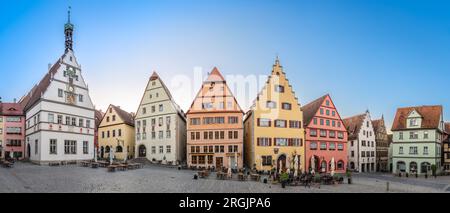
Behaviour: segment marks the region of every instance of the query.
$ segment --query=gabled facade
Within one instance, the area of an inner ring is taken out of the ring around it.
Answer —
[[[20,160],[24,158],[25,146],[25,116],[22,108],[20,104],[16,103],[0,103],[0,158],[11,158]]]
[[[348,151],[348,169],[359,172],[376,172],[376,150],[375,135],[369,111],[366,111],[366,113],[347,118],[343,120],[344,124],[346,127],[348,134],[348,141],[347,145]]]
[[[400,172],[412,174],[424,174],[426,173],[431,174],[431,169],[432,165],[436,166],[438,173],[441,169],[442,165],[441,159],[442,149],[442,143],[444,139],[444,133],[443,110],[442,106],[420,106],[416,107],[398,108],[394,121],[392,129],[393,135],[392,159],[393,169],[393,173],[400,173]]]
[[[374,129],[376,146],[376,171],[379,172],[388,172],[389,170],[389,163],[388,165],[389,157],[388,153],[389,151],[389,144],[387,130],[385,125],[384,116],[382,116],[381,119],[373,120],[372,123]]]
[[[445,123],[445,139],[443,145],[443,150],[442,159],[444,170],[444,171],[449,172],[450,172],[450,123]]]
[[[135,154],[135,138],[134,117],[133,113],[129,113],[123,110],[119,107],[114,105],[110,105],[104,115],[101,121],[98,129],[99,139],[98,138],[100,151],[99,156],[101,159],[109,159],[111,152],[111,148],[113,151],[113,157],[118,160],[133,159]]]
[[[304,124],[306,132],[305,139],[305,158],[306,168],[309,172],[312,168],[316,172],[329,173],[331,168],[331,163],[334,158],[335,165],[335,173],[345,173],[346,171],[348,161],[347,152],[347,145],[348,137],[346,129],[336,107],[331,99],[330,95],[326,95],[302,107],[304,119]],[[312,160],[315,163],[313,168],[311,164]]]
[[[169,164],[178,165],[186,162],[186,121],[185,114],[175,102],[170,92],[158,74],[155,71],[150,78],[147,85],[135,118],[136,150],[136,158],[146,158],[151,161],[161,162],[163,164]]]
[[[65,26],[66,45],[65,52],[51,67],[40,82],[25,96],[21,99],[20,103],[24,108],[26,116],[26,151],[25,156],[33,162],[40,164],[46,164],[50,162],[89,160],[94,159],[94,149],[95,115],[94,107],[89,95],[89,90],[82,75],[82,71],[80,66],[77,61],[72,48],[73,43],[72,38],[74,27],[69,21]]]
[[[285,170],[288,169],[294,170],[294,161],[297,156],[299,163],[298,171],[304,171],[305,160],[304,147],[304,129],[302,124],[303,120],[303,112],[294,91],[288,80],[278,59],[277,59],[270,75],[264,87],[257,97],[250,110],[246,113],[246,117],[244,122],[245,132],[244,140],[245,162],[248,168],[255,168],[259,170],[269,171],[273,168]]]
[[[187,161],[189,167],[204,168],[213,168],[220,169],[224,167],[227,168],[238,169],[243,167],[243,112],[237,102],[226,83],[226,81],[217,68],[214,68],[202,85],[187,114]]]

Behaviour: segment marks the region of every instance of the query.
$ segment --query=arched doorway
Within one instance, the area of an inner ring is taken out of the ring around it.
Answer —
[[[327,172],[327,162],[324,160],[322,160],[320,167],[320,172],[325,173]]]
[[[417,171],[417,163],[415,162],[410,162],[409,171],[410,173],[415,174]]]
[[[423,162],[422,164],[421,162],[421,173],[423,174],[428,173],[431,169],[431,164],[427,162]]]
[[[138,155],[141,159],[142,158],[146,157],[146,147],[144,145],[140,145],[138,149],[139,149],[138,151]]]
[[[104,155],[105,151],[103,145],[100,149],[100,158],[103,159],[104,159]]]
[[[279,156],[276,163],[277,163],[277,171],[279,174],[280,170],[281,169],[283,170],[281,171],[286,171],[287,167],[286,169],[286,156],[287,155],[283,154]]]
[[[344,165],[344,161],[340,160],[339,160],[337,164],[337,168],[335,169],[340,170],[345,170]]]
[[[406,166],[405,162],[401,161],[398,161],[396,167],[397,165],[397,172],[406,172]]]
[[[355,163],[354,162],[350,162],[350,169],[353,170],[355,169]]]
[[[313,156],[309,159],[308,164],[309,162],[309,166],[310,172],[311,170],[314,169],[315,172],[320,172],[320,167],[321,165],[319,163],[320,161],[318,156]],[[312,159],[314,162],[314,168],[313,168],[312,167]]]

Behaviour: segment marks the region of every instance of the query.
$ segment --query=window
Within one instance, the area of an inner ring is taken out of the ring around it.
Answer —
[[[284,86],[279,85],[275,85],[275,92],[282,93],[284,93],[285,89]]]
[[[318,124],[317,119],[318,118],[314,118],[313,120],[313,124],[316,125]]]
[[[351,151],[351,157],[354,157],[354,151]]]
[[[288,146],[288,139],[286,138],[275,138],[275,146]]]
[[[77,126],[82,127],[84,126],[84,120],[80,118],[79,121],[79,125]]]
[[[160,154],[163,153],[164,147],[163,146],[159,146],[159,152]]]
[[[65,154],[76,154],[76,141],[69,140],[65,140],[64,144],[65,144],[64,148],[65,152]]]
[[[410,132],[410,139],[418,139],[418,133],[416,132]]]
[[[410,126],[414,127],[417,126],[418,126],[417,119],[410,119]]]
[[[193,164],[197,164],[198,160],[197,162],[197,156],[192,156],[191,163]]]
[[[428,149],[428,147],[426,146],[424,147],[423,148],[423,153],[424,155],[428,155],[429,154]]]
[[[344,145],[340,143],[338,145],[338,149],[339,151],[343,151],[344,149]]]
[[[102,138],[105,138],[105,133],[106,132],[102,131]]]
[[[163,112],[163,108],[164,108],[162,104],[160,104],[159,107],[159,112]]]
[[[122,132],[121,129],[118,129],[118,136],[121,137],[122,136]]]
[[[343,139],[344,137],[344,133],[342,132],[338,132],[338,137],[339,139]]]
[[[74,117],[72,117],[71,122],[72,120],[71,124],[72,126],[76,126],[76,118]]]
[[[83,154],[88,154],[89,153],[88,150],[89,152],[88,147],[88,141],[83,141]]]
[[[166,153],[171,153],[171,147],[172,146],[168,145],[166,147]]]
[[[270,127],[271,125],[271,120],[269,119],[262,118],[258,118],[258,126],[263,127]]]
[[[320,125],[324,125],[324,120],[322,119],[320,119]]]
[[[399,147],[399,154],[403,154],[403,147]]]
[[[323,115],[324,113],[324,109],[322,108],[320,108],[320,115]]]
[[[145,107],[142,109],[142,113],[145,114],[147,113],[147,111]]]
[[[428,131],[425,131],[424,134],[424,139],[428,139],[429,138],[429,134]]]
[[[292,128],[297,128],[297,129],[301,128],[301,122],[299,121],[289,121],[289,127]]]
[[[156,154],[156,147],[154,146],[151,147],[151,152],[152,154]],[[195,147],[191,147],[191,152],[195,152]]]
[[[107,131],[107,136],[109,139],[110,135],[110,131]]]
[[[330,126],[330,120],[326,120],[326,126]]]
[[[193,125],[200,125],[200,118],[191,118],[190,120],[190,124]]]
[[[213,108],[213,104],[209,102],[207,103],[202,103],[202,109],[209,109]]]
[[[61,115],[57,115],[57,122],[58,124],[62,124],[63,116]]]
[[[366,152],[362,151],[361,153],[361,157],[366,157]]]
[[[83,95],[78,95],[79,99],[79,102],[83,102]]]
[[[286,120],[275,120],[275,127],[282,128],[286,128],[287,122]]]
[[[231,124],[237,124],[239,119],[237,118],[239,117],[233,117],[235,116],[231,117],[228,117],[228,123]]]
[[[399,135],[399,140],[403,140],[403,132],[400,132]]]
[[[151,106],[151,113],[155,113],[156,109],[156,107],[155,106]]]
[[[262,156],[262,165],[265,166],[271,166],[272,164],[272,156]]]
[[[276,104],[277,106],[276,102],[272,101],[267,101],[266,106],[267,108],[272,109],[276,109]]]
[[[86,120],[86,128],[90,128],[91,127],[90,123],[91,125],[91,120]]]
[[[158,120],[158,124],[159,126],[163,126],[163,119],[161,116]]]
[[[48,116],[48,122],[50,123],[54,123],[54,114],[49,113]]]
[[[158,137],[159,139],[163,139],[163,136],[164,132],[163,131],[159,131]],[[197,141],[199,139],[198,137]],[[198,133],[199,133],[199,132],[198,131]]]
[[[334,143],[330,143],[329,148],[329,150],[335,150],[336,148],[336,144]]]
[[[112,121],[116,121],[116,116],[114,114],[112,117]]]
[[[327,137],[327,131],[325,130],[320,130],[320,137]]]
[[[325,142],[321,142],[320,145],[320,150],[326,150],[327,148],[327,143]]]
[[[58,89],[58,97],[63,97],[63,90],[62,89]]]
[[[257,146],[271,146],[271,138],[257,138]]]
[[[336,136],[336,132],[334,131],[330,131],[329,134],[330,139],[331,138],[335,138]]]
[[[335,117],[336,116],[336,112],[334,111],[332,111],[332,116]]]
[[[70,117],[68,116],[64,117],[67,118],[65,120],[65,124],[68,125],[70,125]]]
[[[50,155],[56,155],[57,153],[57,140],[55,139],[50,139]]]
[[[326,111],[326,115],[329,116],[330,114],[330,110],[327,109]]]
[[[289,103],[283,103],[282,105],[282,109],[285,110],[291,110],[292,109],[292,105]]]
[[[166,132],[166,138],[171,138],[171,132],[172,131],[168,130]]]
[[[116,137],[116,130],[112,130],[112,137]]]
[[[326,100],[326,106],[330,106],[330,101],[328,100]]]
[[[312,150],[316,150],[317,148],[317,142],[311,142],[310,145],[310,149]]]
[[[311,129],[310,132],[310,136],[315,137],[317,137],[317,130],[315,129]]]

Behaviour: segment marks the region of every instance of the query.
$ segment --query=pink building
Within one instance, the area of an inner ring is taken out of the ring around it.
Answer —
[[[347,140],[348,136],[347,131],[339,114],[334,104],[329,95],[326,95],[302,107],[302,110],[304,114],[304,122],[306,133],[305,138],[305,142],[306,169],[314,169],[315,172],[324,173],[330,173],[333,160],[334,158],[334,167],[336,173],[345,173],[348,160],[347,153]]]
[[[2,154],[1,158],[12,158],[20,160],[24,158],[25,148],[24,141],[25,143],[25,118],[24,114],[23,109],[19,103],[0,103],[0,117],[2,118],[2,122],[0,124],[0,128],[2,132],[0,135],[2,143]]]

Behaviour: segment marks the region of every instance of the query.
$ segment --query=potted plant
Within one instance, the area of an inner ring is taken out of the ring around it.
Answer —
[[[352,175],[351,171],[347,170],[347,173],[346,173],[348,180],[348,184],[352,184]]]
[[[283,172],[280,176],[280,181],[282,185],[282,188],[285,188],[287,183],[289,179],[289,175],[287,173]]]
[[[437,174],[437,172],[436,174],[437,168],[435,164],[434,164],[431,166],[432,174],[436,179]]]

